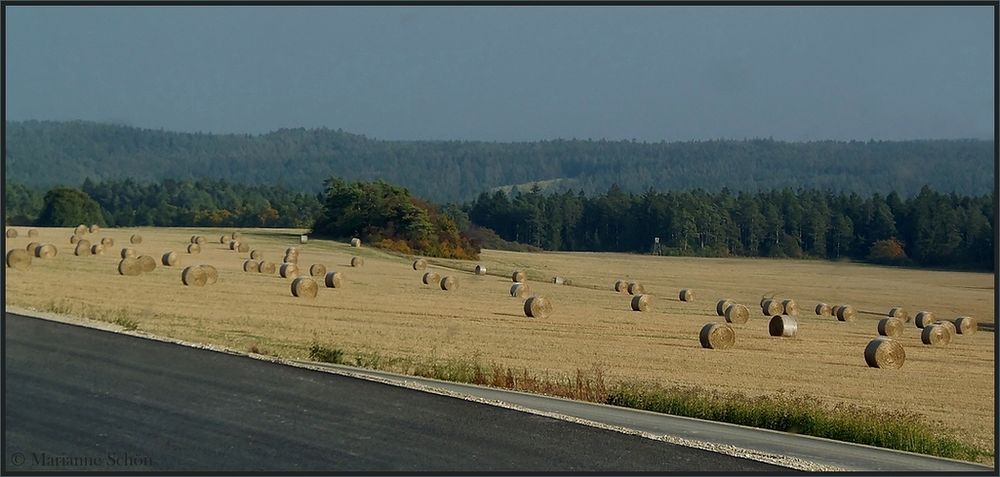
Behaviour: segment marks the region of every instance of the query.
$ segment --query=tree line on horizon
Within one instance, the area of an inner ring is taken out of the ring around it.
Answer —
[[[541,189],[485,192],[470,202],[437,205],[412,196],[407,189],[381,181],[367,182],[330,178],[324,194],[295,193],[278,186],[248,186],[217,180],[142,182],[131,180],[97,182],[86,180],[79,189],[59,187],[47,190],[9,183],[5,189],[4,208],[7,224],[67,226],[94,221],[104,226],[299,227],[340,238],[358,235],[397,251],[458,258],[474,257],[480,247],[520,250],[603,251],[700,256],[775,257],[864,260],[872,263],[994,270],[994,194],[974,196],[939,193],[926,186],[916,195],[905,199],[896,193],[864,195],[787,189],[756,193],[723,191],[712,193],[702,191],[629,193],[614,185],[603,194],[588,195],[581,192],[545,193]],[[51,211],[54,202],[73,204],[71,213]]]

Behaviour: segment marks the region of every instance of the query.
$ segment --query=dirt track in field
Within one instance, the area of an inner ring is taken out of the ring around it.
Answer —
[[[423,285],[410,260],[367,248],[355,249],[341,243],[313,240],[301,246],[294,230],[243,230],[244,240],[279,264],[286,246],[299,246],[302,273],[314,262],[345,274],[343,289],[321,288],[315,301],[292,297],[289,279],[241,271],[249,253],[240,254],[219,243],[220,229],[106,229],[90,235],[92,244],[106,236],[116,240],[113,249],[102,256],[73,257],[69,229],[41,229],[39,238],[27,238],[27,228],[18,227],[19,238],[7,239],[6,249],[23,248],[29,241],[52,242],[61,249],[54,260],[35,259],[29,272],[7,269],[7,302],[22,307],[123,310],[138,321],[141,331],[246,350],[253,347],[285,357],[305,358],[313,341],[351,351],[378,351],[389,356],[424,358],[472,357],[555,375],[599,367],[611,379],[643,380],[757,394],[792,392],[833,404],[842,402],[916,411],[964,433],[977,445],[992,449],[994,413],[994,333],[957,336],[946,349],[922,346],[917,328],[909,322],[901,339],[907,351],[906,365],[900,370],[873,370],[864,365],[863,348],[876,333],[877,316],[861,314],[855,322],[844,323],[812,313],[816,302],[847,303],[862,311],[883,312],[900,305],[911,313],[929,309],[945,320],[965,314],[990,323],[994,314],[993,274],[929,271],[818,261],[682,258],[596,253],[524,253],[484,251],[480,263],[433,260],[429,270],[459,278],[457,291]],[[720,297],[746,304],[751,310],[751,322],[737,327],[736,348],[723,351],[701,349],[697,336],[702,324],[719,320],[714,305]],[[771,338],[758,304],[763,293],[799,302],[799,333],[794,339]],[[555,312],[547,319],[525,318],[521,299],[509,297],[510,270],[526,270],[531,290],[552,300]],[[117,275],[118,251],[125,245],[158,259],[157,270],[137,278]],[[630,312],[628,296],[611,291],[615,279],[639,280],[653,298],[650,312]],[[182,286],[181,269],[191,264],[211,264],[219,269],[219,283],[201,288]],[[190,255],[183,251],[193,233],[209,238],[199,255]],[[164,267],[158,258],[169,249],[181,254],[180,266]],[[680,288],[694,288],[697,300],[686,304],[676,297]],[[141,245],[128,245],[128,236],[137,231],[145,238]],[[367,259],[363,267],[349,267],[352,254]],[[490,275],[474,276],[475,263],[486,265]],[[571,286],[549,283],[554,275],[572,280]]]

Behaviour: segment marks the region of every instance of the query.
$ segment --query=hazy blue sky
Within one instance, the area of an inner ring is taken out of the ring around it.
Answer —
[[[761,137],[792,140],[993,137],[993,8],[989,7],[161,7],[6,7],[7,119],[80,119],[123,122],[137,126],[187,131],[260,133],[283,127],[331,127],[387,139],[441,139],[528,140],[563,137],[662,140]]]

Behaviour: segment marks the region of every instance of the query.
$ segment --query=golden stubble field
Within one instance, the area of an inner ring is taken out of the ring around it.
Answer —
[[[104,229],[90,236],[92,244],[107,235],[116,245],[103,256],[74,257],[69,240],[73,229],[38,228],[41,237],[29,239],[25,227],[17,227],[20,237],[6,240],[6,250],[25,247],[30,241],[51,242],[59,247],[59,256],[48,260],[34,259],[30,271],[7,270],[5,288],[8,305],[41,309],[57,304],[74,309],[127,310],[143,332],[247,350],[253,347],[287,358],[306,359],[310,344],[317,342],[352,352],[377,351],[388,356],[439,359],[477,356],[485,361],[555,376],[599,367],[610,380],[639,380],[759,395],[785,391],[808,396],[826,404],[848,403],[916,411],[966,435],[970,442],[992,450],[995,400],[994,332],[956,336],[945,349],[921,345],[919,331],[911,321],[901,339],[906,349],[906,364],[899,370],[870,369],[864,363],[863,348],[876,334],[877,316],[863,315],[850,324],[812,313],[816,302],[852,304],[856,309],[884,312],[901,305],[911,313],[927,309],[948,320],[966,314],[986,323],[994,320],[993,274],[915,270],[817,261],[681,258],[599,253],[525,253],[484,251],[480,262],[434,260],[428,269],[459,278],[454,292],[422,284],[409,259],[336,242],[314,240],[300,246],[297,230],[242,229],[243,239],[270,261],[280,262],[286,246],[298,246],[303,274],[313,262],[345,275],[343,289],[321,289],[314,301],[291,296],[289,279],[241,271],[248,255],[231,251],[217,239],[229,229]],[[697,335],[703,323],[724,320],[716,315],[715,304],[722,297],[750,306],[752,318],[747,325],[737,325],[737,346],[728,350],[702,350]],[[795,338],[771,338],[758,305],[762,294],[796,299],[800,306],[799,331]],[[521,299],[509,296],[511,270],[526,270],[531,290],[552,300],[555,312],[547,319],[525,318]],[[118,275],[119,250],[126,245],[158,259],[156,271],[136,277]],[[611,291],[618,278],[642,281],[653,300],[650,312],[630,312],[629,296]],[[203,287],[184,287],[180,270],[192,264],[211,264],[219,269],[219,283]],[[183,251],[194,233],[209,239],[199,255]],[[169,249],[181,254],[180,266],[164,267],[158,258]],[[697,300],[687,303],[677,299],[679,288],[694,288]],[[550,284],[553,275],[572,279],[573,286]],[[129,235],[138,232],[145,238],[141,245],[128,245]],[[367,259],[363,267],[349,267],[353,254]],[[477,276],[471,273],[478,262],[492,275]]]

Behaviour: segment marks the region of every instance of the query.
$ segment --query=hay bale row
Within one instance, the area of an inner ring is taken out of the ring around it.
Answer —
[[[422,279],[422,284],[429,285],[436,284],[440,282],[440,277],[438,273],[431,271],[423,274]]]
[[[936,324],[927,324],[921,333],[921,340],[923,344],[935,347],[942,347],[948,345],[952,339],[952,334],[949,328],[945,326]]]
[[[879,337],[870,341],[866,347],[864,353],[864,357],[868,366],[873,368],[890,369],[898,369],[905,363],[905,351],[902,345],[895,340],[884,337]]]
[[[719,323],[707,323],[702,328],[699,334],[699,340],[702,347],[708,349],[727,349],[732,347],[735,343],[736,336],[735,331],[729,324]]]
[[[613,286],[613,290],[618,293],[627,293],[627,282],[623,280],[616,280]]]
[[[309,272],[311,276],[317,277],[317,276],[321,277],[326,275],[327,269],[325,265],[316,263],[310,266]]]
[[[917,328],[924,328],[928,326],[935,321],[935,317],[933,313],[928,311],[919,311],[915,316],[914,320]]]
[[[49,243],[45,243],[35,248],[34,253],[35,257],[44,259],[53,258],[58,255],[58,249],[54,245]]]
[[[35,241],[28,243],[25,249],[26,251],[29,255],[34,256],[35,254],[35,250],[42,244],[39,242],[33,242]]]
[[[631,300],[631,309],[634,311],[638,311],[643,312],[648,310],[650,305],[651,299],[650,295],[642,294],[634,295]]]
[[[26,270],[31,267],[32,257],[27,250],[19,249],[12,249],[6,253],[6,267],[17,270]]]
[[[948,329],[952,337],[958,334],[957,328],[953,322],[946,320],[938,320],[933,323],[933,325],[943,326]]]
[[[451,291],[456,289],[458,285],[457,279],[451,276],[446,276],[440,279],[440,289],[447,291]]]
[[[298,274],[298,265],[291,263],[282,263],[279,269],[279,273],[282,278],[295,278]]]
[[[644,287],[641,283],[637,282],[630,282],[627,286],[627,291],[629,295],[645,294],[646,292]]]
[[[261,260],[258,264],[257,271],[262,274],[275,275],[277,267],[275,263]]]
[[[199,244],[195,243],[192,243],[187,245],[187,253],[190,254],[199,254],[201,250],[201,248]]]
[[[318,285],[314,279],[307,277],[298,277],[293,280],[291,284],[291,292],[293,296],[303,298],[314,299],[318,292]]]
[[[975,319],[967,316],[962,316],[955,319],[954,323],[958,334],[969,335],[974,334],[977,330],[977,323]]]
[[[728,299],[720,299],[717,303],[716,307],[717,315],[720,316],[725,316],[725,310],[731,305],[735,303]]]
[[[175,266],[179,264],[180,259],[179,255],[175,252],[171,251],[166,251],[163,255],[161,260],[163,265],[168,266]]]
[[[726,322],[736,324],[744,324],[748,322],[750,315],[749,309],[747,306],[740,304],[730,303],[726,308],[723,313]]]
[[[537,295],[528,298],[525,302],[523,307],[525,315],[528,317],[537,318],[546,318],[552,313],[552,306],[548,299]]]
[[[514,271],[511,276],[513,282],[517,283],[518,282],[525,282],[526,278],[526,274],[522,271]]]
[[[773,337],[794,337],[797,332],[797,322],[793,316],[785,314],[773,316],[770,320],[768,326],[769,335]]]
[[[343,283],[343,275],[339,272],[328,272],[325,276],[325,284],[327,288],[341,288]]]
[[[818,303],[815,308],[815,314],[821,316],[832,316],[832,310],[831,306],[825,303]]]
[[[351,267],[360,267],[364,265],[364,260],[363,258],[358,256],[353,256],[350,263]]]
[[[487,271],[486,267],[482,265],[476,265],[474,272],[476,276],[482,276],[486,275]]]
[[[142,236],[138,234],[133,234],[130,238],[130,243],[133,244],[141,244],[143,240]]]
[[[427,262],[425,259],[421,258],[416,260],[415,260],[412,265],[413,270],[419,271],[420,270],[425,270],[427,267]]]
[[[695,296],[693,290],[685,288],[679,291],[679,299],[684,302],[690,302],[694,301]]]
[[[839,305],[836,309],[836,315],[839,321],[847,322],[854,321],[857,317],[857,312],[852,306],[848,305]]]
[[[528,286],[524,283],[513,283],[511,287],[509,292],[512,297],[521,297],[529,292]]]
[[[900,319],[891,317],[879,320],[877,327],[877,331],[880,336],[893,337],[898,337],[902,335],[904,324]]]
[[[243,268],[244,272],[259,272],[259,262],[252,260],[245,260],[243,263]]]
[[[199,246],[203,245],[207,243],[207,239],[203,236],[199,235],[195,235],[190,238],[191,245],[192,244],[194,244]]]

